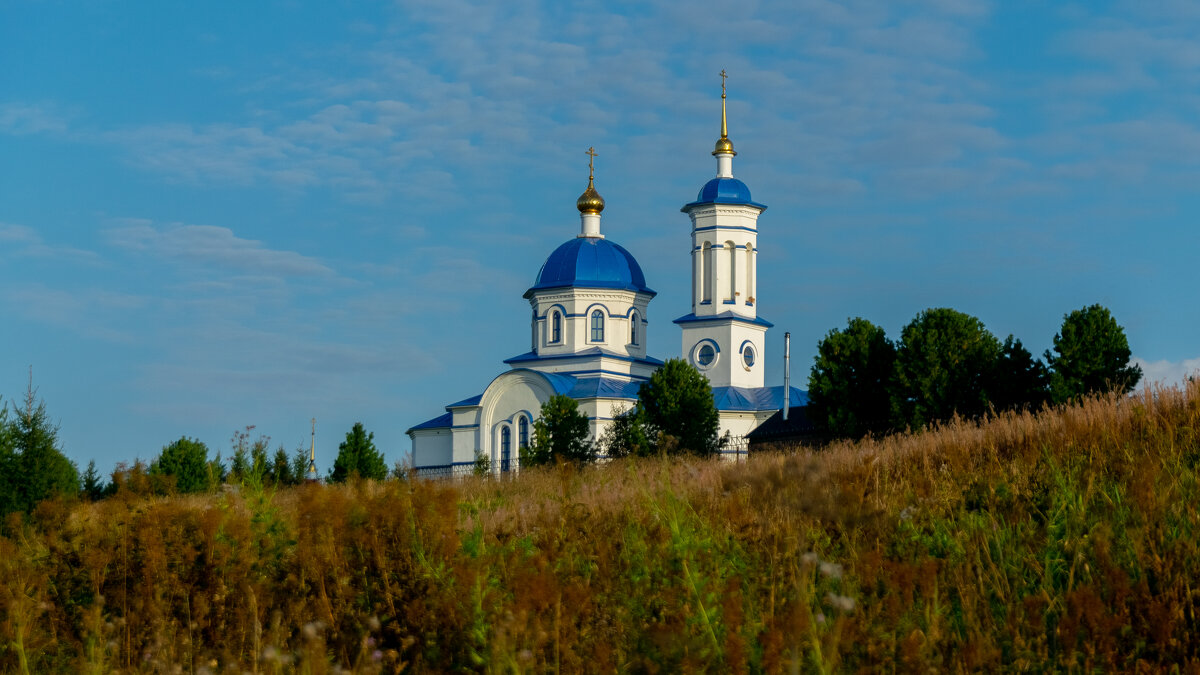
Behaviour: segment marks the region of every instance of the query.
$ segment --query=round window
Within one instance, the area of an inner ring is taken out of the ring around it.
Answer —
[[[743,351],[743,358],[744,364],[747,369],[753,367],[755,360],[755,354],[752,345],[746,345]]]
[[[697,352],[697,360],[701,366],[706,366],[712,364],[716,356],[715,350],[711,344],[703,344]]]

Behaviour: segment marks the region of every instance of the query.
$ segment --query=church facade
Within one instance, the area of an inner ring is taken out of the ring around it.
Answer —
[[[528,445],[541,405],[557,393],[572,397],[589,420],[593,439],[599,439],[615,415],[635,404],[639,388],[663,362],[647,355],[646,334],[650,304],[655,295],[634,255],[602,235],[600,222],[605,203],[595,188],[591,161],[588,186],[577,201],[581,233],[553,250],[524,296],[531,304],[531,350],[504,361],[510,368],[493,379],[481,394],[447,405],[443,414],[406,430],[412,441],[411,462],[416,470],[453,472],[473,465],[478,455],[487,457],[494,473],[516,469],[520,449]],[[784,386],[765,387],[765,336],[772,324],[757,315],[758,218],[767,207],[752,200],[749,188],[731,173],[735,151],[728,135],[723,86],[721,135],[712,154],[717,159],[717,173],[682,210],[691,219],[691,311],[674,321],[682,330],[682,356],[710,380],[720,421],[720,434],[741,439],[784,406]],[[806,405],[806,392],[789,388],[790,407]]]

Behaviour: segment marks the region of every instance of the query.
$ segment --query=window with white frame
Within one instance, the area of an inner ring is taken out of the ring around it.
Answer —
[[[603,342],[605,327],[604,314],[602,310],[597,309],[592,312],[591,317],[591,342]]]

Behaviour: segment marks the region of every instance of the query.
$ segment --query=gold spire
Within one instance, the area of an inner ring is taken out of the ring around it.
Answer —
[[[732,143],[728,137],[726,106],[726,81],[727,75],[724,69],[720,73],[722,80],[722,90],[721,137],[716,143],[712,155],[725,154],[736,155]]]
[[[577,201],[577,208],[582,213],[598,214],[602,212],[605,206],[605,201],[594,188],[594,158],[598,154],[594,151],[594,147],[589,147],[588,151],[585,153],[589,155],[589,183],[587,188]]]
[[[315,463],[315,418],[311,418],[312,428],[312,432],[310,450],[310,462],[306,473],[308,478],[312,480],[317,480],[317,471]]]

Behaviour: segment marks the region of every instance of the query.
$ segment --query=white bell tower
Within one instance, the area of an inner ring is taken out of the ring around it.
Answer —
[[[691,251],[692,261],[692,312],[674,321],[682,327],[682,355],[707,376],[713,387],[728,386],[754,388],[764,387],[765,331],[773,325],[757,316],[757,218],[767,207],[752,201],[748,187],[732,175],[732,161],[736,153],[728,136],[725,81],[726,73],[722,70],[721,135],[712,153],[717,159],[717,174],[700,191],[696,200],[681,208],[692,221]]]

